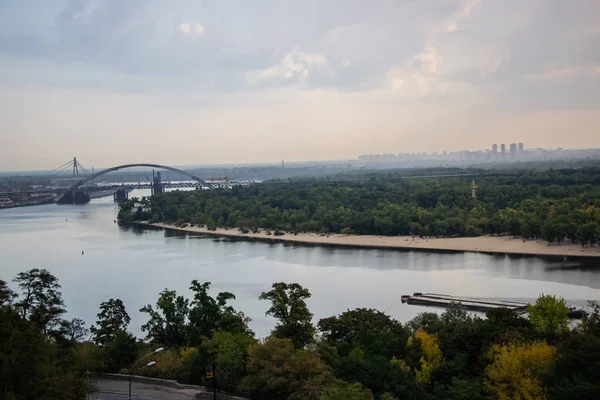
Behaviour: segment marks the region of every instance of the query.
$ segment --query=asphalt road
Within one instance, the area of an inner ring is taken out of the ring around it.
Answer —
[[[201,392],[194,389],[178,389],[143,383],[132,382],[132,399],[139,400],[185,400],[194,399],[194,395]],[[106,379],[98,378],[95,383],[98,392],[89,395],[89,400],[128,400],[128,381]]]

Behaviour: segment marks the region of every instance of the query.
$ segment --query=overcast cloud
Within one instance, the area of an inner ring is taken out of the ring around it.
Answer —
[[[399,0],[207,1],[115,0],[0,0],[0,169],[54,168],[75,155],[89,166],[105,167],[126,162],[157,162],[174,165],[288,160],[351,159],[362,153],[433,151],[486,148],[495,143],[522,141],[528,146],[600,147],[600,2],[596,0]]]

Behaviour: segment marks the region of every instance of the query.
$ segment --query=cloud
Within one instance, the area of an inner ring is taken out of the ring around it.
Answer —
[[[561,68],[553,69],[538,73],[530,74],[525,77],[532,79],[551,79],[567,77],[593,77],[600,76],[600,65],[596,66],[578,66]]]
[[[281,59],[277,64],[263,69],[248,71],[246,75],[247,82],[251,85],[257,85],[266,81],[278,81],[285,80],[303,85],[311,72],[316,68],[326,68],[328,65],[326,58],[320,54],[299,52],[298,50],[292,50]]]
[[[178,25],[178,27],[179,31],[184,34],[187,35],[192,36],[192,35],[196,36],[202,34],[205,30],[203,26],[198,22],[192,24],[187,22],[183,22]]]
[[[189,34],[191,30],[190,25],[189,23],[181,23],[178,27],[178,28],[181,32],[185,34]]]

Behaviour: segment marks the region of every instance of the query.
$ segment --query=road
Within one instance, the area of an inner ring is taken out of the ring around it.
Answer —
[[[195,394],[202,392],[194,389],[178,389],[144,383],[132,382],[132,399],[139,400],[179,400],[194,399]],[[100,378],[95,381],[98,392],[90,395],[88,400],[123,400],[128,399],[128,381],[124,380],[117,380]]]

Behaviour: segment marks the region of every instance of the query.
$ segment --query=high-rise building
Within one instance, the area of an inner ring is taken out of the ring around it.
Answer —
[[[492,152],[496,154],[498,151],[498,146],[497,144],[493,144],[492,147]]]
[[[515,157],[517,152],[517,144],[515,143],[511,143],[510,146],[510,153],[511,157]]]
[[[524,145],[523,143],[519,143],[518,146],[518,151],[519,153],[523,153],[524,151]]]
[[[505,144],[501,144],[501,154],[504,156],[506,153],[506,146]]]

